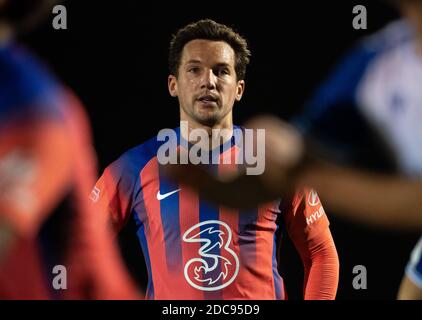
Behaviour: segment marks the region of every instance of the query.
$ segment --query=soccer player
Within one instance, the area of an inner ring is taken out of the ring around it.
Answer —
[[[293,185],[310,185],[316,188],[333,213],[378,226],[402,229],[422,229],[422,179],[421,125],[422,97],[419,85],[422,81],[422,0],[401,0],[396,2],[403,15],[404,19],[392,23],[376,34],[362,41],[344,60],[317,93],[308,105],[305,113],[297,123],[304,134],[318,142],[319,147],[324,146],[324,151],[306,148],[297,133],[285,123],[273,118],[260,118],[252,121],[251,126],[258,128],[266,128],[267,136],[272,136],[273,146],[267,150],[266,167],[271,174],[254,177],[241,177],[228,183],[217,180],[200,171],[194,173],[192,167],[189,176],[183,176],[183,167],[178,168],[177,175],[187,183],[191,183],[217,201],[234,206],[244,205],[239,199],[229,199],[224,195],[235,190],[243,194],[250,204],[266,201],[285,192]],[[422,299],[422,238],[413,251],[398,295],[399,299]],[[386,173],[348,168],[316,159],[315,155],[321,156],[334,149],[344,163],[368,167],[381,165],[383,159],[394,156],[399,170],[395,173]],[[386,144],[385,152],[378,154],[379,148],[367,143],[373,133],[378,137],[374,140]],[[258,195],[248,186],[254,178],[254,183],[269,191],[265,194]],[[285,158],[292,154],[297,156],[289,162]],[[372,157],[379,154],[383,157]]]
[[[234,210],[212,204],[201,194],[184,185],[169,179],[159,157],[160,149],[166,142],[155,137],[128,151],[106,169],[93,190],[96,207],[108,217],[117,233],[132,218],[136,223],[138,236],[146,262],[149,277],[146,298],[151,299],[286,299],[283,280],[278,271],[277,246],[280,235],[277,231],[277,222],[283,222],[302,259],[305,271],[304,299],[335,299],[339,270],[337,253],[329,228],[329,222],[315,191],[304,188],[281,200],[243,210]],[[245,72],[250,54],[245,40],[231,29],[211,20],[201,20],[179,30],[171,42],[169,57],[170,75],[168,79],[168,86],[171,96],[178,98],[182,123],[187,122],[188,129],[176,128],[177,142],[170,151],[188,152],[189,146],[198,141],[190,134],[197,130],[205,130],[206,136],[212,136],[212,129],[223,129],[222,140],[217,152],[207,144],[200,147],[217,162],[206,167],[216,175],[240,169],[232,164],[224,164],[222,158],[233,156],[241,152],[233,133],[239,127],[233,126],[232,113],[234,102],[241,100],[245,85]]]
[[[96,177],[96,161],[90,137],[90,130],[86,115],[81,105],[71,91],[60,83],[38,59],[14,41],[14,35],[21,31],[21,25],[28,30],[34,27],[34,22],[50,12],[52,1],[1,0],[0,5],[0,299],[97,298],[101,299],[134,298],[137,292],[121,262],[116,248],[106,228],[98,228],[88,196]]]

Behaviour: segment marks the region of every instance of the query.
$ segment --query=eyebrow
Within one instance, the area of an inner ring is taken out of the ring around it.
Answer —
[[[227,63],[222,62],[222,63],[215,64],[217,65],[215,66],[222,67],[230,67],[231,65]]]
[[[186,64],[202,63],[201,62],[200,60],[199,60],[192,59],[186,62]]]
[[[230,67],[230,64],[223,62],[219,62],[221,63],[218,63],[214,66],[221,67]],[[201,61],[200,60],[192,59],[188,61],[187,60],[186,64],[192,64],[201,63]]]

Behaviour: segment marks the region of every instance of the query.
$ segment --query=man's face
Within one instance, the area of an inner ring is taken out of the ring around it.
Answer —
[[[211,127],[220,124],[229,118],[231,125],[232,110],[234,102],[240,100],[242,96],[244,88],[244,80],[238,81],[236,75],[235,68],[235,54],[230,45],[222,41],[198,40],[192,40],[185,45],[182,54],[177,77],[170,74],[168,83],[170,94],[175,97],[178,96],[181,112],[181,120],[186,120],[193,123]]]

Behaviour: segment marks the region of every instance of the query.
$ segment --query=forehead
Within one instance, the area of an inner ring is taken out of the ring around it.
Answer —
[[[231,46],[227,43],[223,41],[216,41],[208,40],[196,39],[187,43],[184,47],[182,52],[181,63],[182,64],[188,63],[191,60],[197,60],[204,63],[211,64],[217,64],[224,63],[229,65],[234,66],[235,59],[235,55],[234,51]]]

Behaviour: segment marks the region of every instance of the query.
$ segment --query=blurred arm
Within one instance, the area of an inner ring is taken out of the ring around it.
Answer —
[[[329,164],[322,164],[309,167],[301,177],[301,183],[314,186],[328,207],[336,214],[369,224],[393,227],[422,229],[422,182],[408,179],[398,176],[376,174]]]
[[[377,225],[393,227],[422,229],[422,180],[412,180],[396,175],[385,175],[372,173],[346,167],[340,167],[331,162],[324,162],[319,159],[324,156],[320,150],[306,147],[300,138],[282,121],[272,117],[258,117],[249,123],[250,128],[266,128],[266,135],[265,172],[258,176],[241,175],[234,178],[214,177],[197,166],[187,165],[169,165],[168,172],[175,178],[203,192],[211,200],[232,207],[249,207],[275,199],[296,187],[311,186],[317,190],[326,205],[333,213],[366,223]]]

